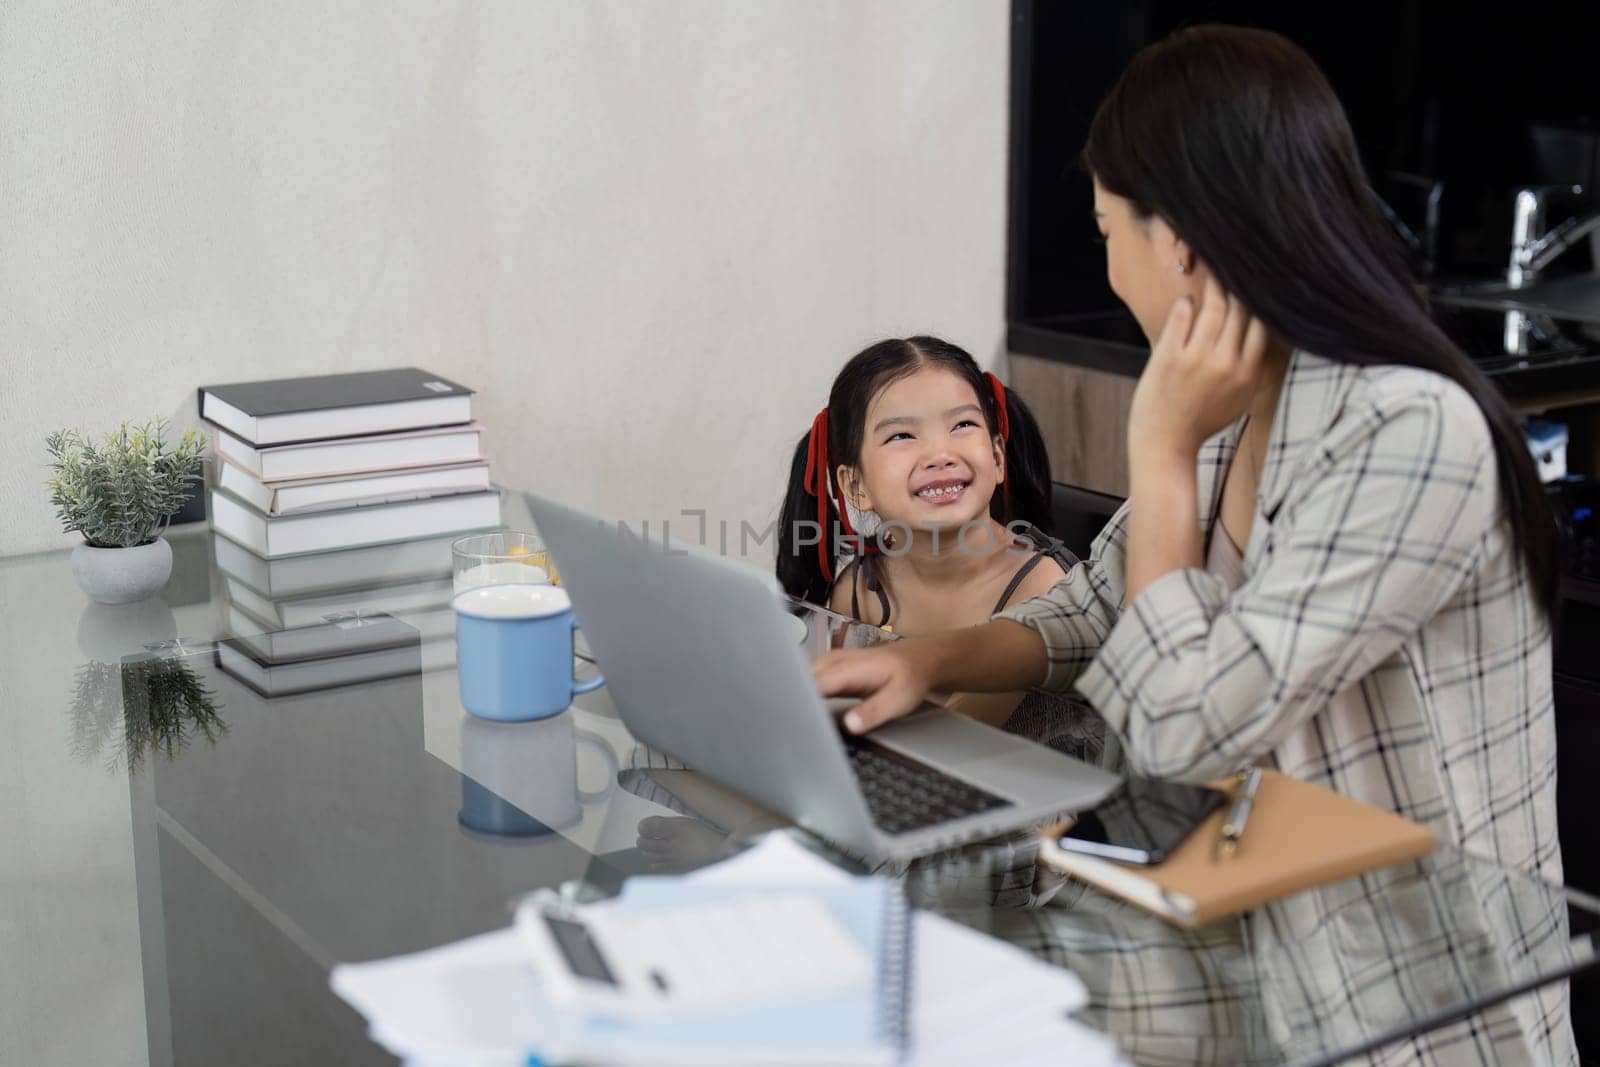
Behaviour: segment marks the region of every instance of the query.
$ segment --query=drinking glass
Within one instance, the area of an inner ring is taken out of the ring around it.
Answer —
[[[542,539],[537,532],[530,529],[464,536],[452,542],[453,588],[454,593],[483,586],[509,584],[560,584]]]

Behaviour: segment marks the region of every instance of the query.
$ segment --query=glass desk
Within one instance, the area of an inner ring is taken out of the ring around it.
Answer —
[[[392,1062],[327,985],[331,965],[423,949],[507,924],[509,901],[535,887],[553,887],[583,899],[611,893],[632,873],[685,870],[714,860],[758,833],[801,831],[633,740],[603,687],[554,720],[499,725],[468,717],[458,702],[448,621],[449,549],[380,553],[313,566],[247,569],[231,545],[198,530],[174,534],[175,574],[160,598],[116,609],[92,604],[75,588],[65,552],[0,560],[0,782],[8,807],[0,845],[0,1063],[240,1064]],[[1187,934],[1036,868],[1027,835],[965,847],[897,869],[913,899],[1073,968],[1093,993],[1084,1021],[1113,1033],[1135,1062],[1326,1063],[1545,989],[1596,965],[1597,902],[1452,850],[1331,888],[1333,921],[1312,930],[1230,920]],[[301,654],[282,637],[283,624],[328,616],[354,624],[384,604],[416,634],[383,662],[336,655],[299,674],[257,660]],[[847,867],[879,868],[807,837],[807,844]],[[330,592],[329,577],[354,581]]]

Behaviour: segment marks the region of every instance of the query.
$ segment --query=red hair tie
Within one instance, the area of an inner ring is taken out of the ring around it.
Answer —
[[[991,372],[985,372],[984,376],[992,389],[997,405],[997,427],[1003,455],[1009,440],[1009,419],[1005,387],[998,377]],[[1007,517],[1011,517],[1011,505],[1008,478],[1003,475],[1008,472],[1003,472],[1001,483],[1004,510]]]
[[[985,372],[984,376],[992,389],[997,405],[997,429],[1003,445],[1009,441],[1009,421],[1005,388],[1002,382],[991,372]]]
[[[803,480],[803,488],[816,498],[818,522],[820,533],[816,551],[824,581],[833,582],[832,564],[828,550],[828,500],[831,495],[835,501],[843,534],[848,537],[855,537],[843,499],[831,475],[828,453],[828,410],[825,406],[814,419],[809,436],[807,462]]]

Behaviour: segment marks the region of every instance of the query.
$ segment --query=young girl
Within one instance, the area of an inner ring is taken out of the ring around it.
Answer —
[[[958,347],[935,337],[880,341],[853,357],[836,377],[826,406],[796,448],[779,527],[777,576],[789,594],[905,636],[980,625],[992,615],[1050,589],[1077,560],[1051,535],[1049,459],[1036,423],[1024,403]],[[1015,694],[960,695],[950,705],[991,723],[1050,740],[1087,756],[1099,752],[1099,736],[1080,707],[1061,698],[1029,699]]]

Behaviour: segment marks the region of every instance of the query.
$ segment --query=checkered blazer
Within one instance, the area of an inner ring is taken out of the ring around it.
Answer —
[[[1077,688],[1119,736],[1129,767],[1140,774],[1194,781],[1220,777],[1256,761],[1425,823],[1444,841],[1554,882],[1562,878],[1555,812],[1555,752],[1550,639],[1500,508],[1494,449],[1481,412],[1466,392],[1440,375],[1402,366],[1354,367],[1297,351],[1291,361],[1270,438],[1240,585],[1233,593],[1202,568],[1176,570],[1151,583],[1132,604],[1123,603],[1128,506],[1113,517],[1084,560],[1049,592],[999,615],[1035,628],[1049,653],[1047,689]],[[1453,1038],[1422,1062],[1574,1062],[1564,985],[1489,1012],[1465,1043]],[[1204,445],[1198,463],[1199,523],[1208,536],[1216,521],[1224,475],[1238,442],[1242,419]],[[1317,931],[1330,923],[1328,894],[1311,892],[1262,910],[1260,920],[1280,930]],[[1497,936],[1525,939],[1534,931],[1497,928]],[[1565,937],[1564,923],[1538,936]],[[1320,977],[1337,984],[1337,968]]]

